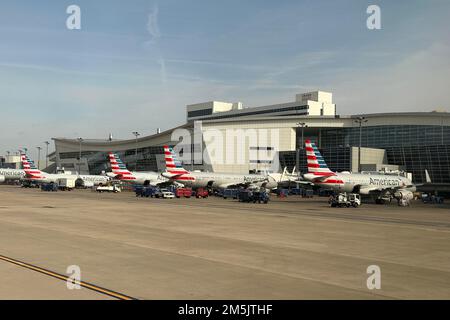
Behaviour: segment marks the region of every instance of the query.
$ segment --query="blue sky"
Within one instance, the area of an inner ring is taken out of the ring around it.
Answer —
[[[115,138],[132,138],[131,132],[137,130],[144,134],[153,133],[157,127],[166,129],[184,122],[186,104],[211,100],[242,101],[246,107],[292,101],[296,93],[319,89],[333,92],[339,114],[392,111],[427,111],[439,107],[450,110],[450,39],[449,34],[450,2],[445,0],[417,1],[410,0],[386,1],[343,0],[339,1],[234,1],[177,1],[173,0],[155,1],[76,0],[66,1],[3,0],[0,9],[0,102],[2,113],[2,137],[0,141],[0,154],[26,146],[33,149],[52,137],[106,138],[111,131]],[[80,5],[82,14],[82,30],[67,30],[65,23],[67,18],[66,9],[71,4]],[[366,7],[374,3],[381,7],[382,30],[366,29]]]

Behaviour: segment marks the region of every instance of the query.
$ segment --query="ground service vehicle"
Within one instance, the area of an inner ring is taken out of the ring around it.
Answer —
[[[342,207],[347,206],[348,203],[346,194],[344,193],[339,193],[339,194],[331,196],[330,195],[329,203],[331,207]]]
[[[121,187],[117,185],[113,184],[115,185],[106,185],[98,186],[96,189],[96,191],[101,193],[104,192],[112,192],[116,193],[121,192]]]
[[[359,194],[353,193],[348,194],[346,193],[338,193],[340,194],[330,196],[330,198],[329,202],[331,207],[351,207],[349,206],[357,207],[361,205],[361,199]]]
[[[302,197],[305,198],[313,198],[314,193],[312,189],[303,189]]]
[[[276,192],[278,196],[283,197],[287,197],[289,194],[289,189],[277,189]]]
[[[428,195],[430,194],[423,193],[421,198],[423,203],[435,203],[440,204],[444,202],[444,199],[441,197],[433,195]]]
[[[260,203],[262,202],[266,204],[267,204],[269,200],[269,196],[267,192],[265,191],[254,191],[246,189],[244,190],[240,190],[239,195],[238,197],[240,202],[245,202],[249,203],[251,202],[256,203],[256,202]]]
[[[253,203],[257,203],[255,202],[267,204],[269,200],[269,196],[267,192],[263,191],[254,191],[252,197]]]
[[[240,190],[238,189],[232,189],[228,188],[223,190],[223,199],[231,198],[234,199],[238,199]]]
[[[58,185],[60,190],[69,191],[73,190],[75,188],[76,184],[76,179],[68,178],[61,178],[57,180],[57,185]]]
[[[40,186],[38,182],[29,180],[24,180],[21,185],[22,188],[39,188]]]
[[[361,204],[361,199],[360,195],[355,193],[350,193],[352,194],[348,194],[347,199],[351,205],[351,206],[356,207],[360,206]]]
[[[177,188],[175,191],[175,196],[178,198],[184,197],[186,198],[190,198],[192,196],[192,192],[193,193],[191,188]]]
[[[303,189],[301,188],[292,188],[289,190],[289,194],[292,195],[302,195],[303,191]]]
[[[52,183],[44,183],[42,184],[41,185],[41,190],[44,191],[50,192],[54,192],[58,191],[58,184]]]
[[[240,190],[238,197],[239,201],[242,202],[250,202],[252,201],[252,197],[253,195],[252,191],[246,189],[244,190]]]
[[[175,194],[167,189],[161,189],[157,191],[156,191],[154,195],[157,198],[167,198],[172,199],[170,198],[175,198]]]
[[[135,191],[136,197],[153,197],[158,190],[157,188],[149,186],[148,187],[144,187],[140,185],[139,185],[135,187]]]
[[[207,198],[209,196],[209,192],[206,189],[202,188],[198,188],[195,193],[196,198]]]

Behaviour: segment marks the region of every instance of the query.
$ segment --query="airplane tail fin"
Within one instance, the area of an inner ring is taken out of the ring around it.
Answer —
[[[36,166],[33,160],[30,158],[25,153],[21,153],[21,160],[23,168],[27,177],[33,179],[39,179],[43,178],[42,170],[41,172]]]
[[[317,175],[328,175],[335,173],[329,169],[322,156],[320,152],[314,143],[309,140],[305,140],[305,146],[307,158],[307,164],[308,172]]]
[[[109,159],[111,166],[113,174],[115,174],[119,179],[124,180],[133,180],[135,179],[132,173],[127,168],[120,158],[116,153],[110,152],[109,155]]]
[[[190,172],[183,168],[181,162],[176,159],[176,157],[175,153],[172,148],[168,147],[170,146],[165,145],[164,148],[165,160],[166,166],[166,170],[168,173],[175,174],[186,174],[190,173]]]

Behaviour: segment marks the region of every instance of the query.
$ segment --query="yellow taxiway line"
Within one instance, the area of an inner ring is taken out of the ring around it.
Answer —
[[[85,282],[70,278],[68,276],[64,275],[30,264],[14,259],[1,255],[0,256],[0,260],[14,264],[25,268],[31,270],[36,271],[49,276],[62,280],[67,282],[67,281],[85,288],[91,290],[122,300],[136,300],[135,298],[107,289]]]

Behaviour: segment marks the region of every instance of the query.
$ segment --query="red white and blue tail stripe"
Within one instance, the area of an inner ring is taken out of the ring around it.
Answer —
[[[27,178],[31,179],[35,179],[37,180],[45,178],[43,174],[35,165],[34,161],[29,158],[26,154],[21,154],[21,160],[23,168],[26,174]]]
[[[172,174],[177,175],[189,174],[190,172],[183,168],[181,161],[178,161],[174,152],[173,149],[166,145],[164,147],[165,160],[166,166],[166,170],[167,172]]]
[[[126,167],[126,166],[122,161],[117,154],[110,152],[109,154],[109,158],[112,170],[112,171],[116,176],[117,179],[124,180],[135,180],[136,178],[133,174],[133,173],[129,171]]]
[[[305,146],[307,158],[307,163],[308,173],[311,173],[315,175],[321,175],[325,176],[334,175],[334,173],[329,169],[316,145],[309,140],[305,140]]]

